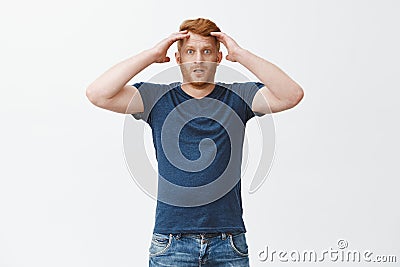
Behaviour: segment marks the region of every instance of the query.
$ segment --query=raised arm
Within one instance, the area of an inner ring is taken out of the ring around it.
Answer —
[[[227,47],[228,53],[226,59],[233,62],[238,62],[252,72],[265,86],[258,91],[253,100],[252,107],[252,111],[264,114],[282,111],[293,107],[297,105],[303,97],[304,93],[301,87],[295,82],[285,73],[280,68],[264,59],[255,55],[249,51],[242,48],[230,37],[226,34],[221,32],[213,32],[210,34],[214,36]]]
[[[121,62],[113,66],[100,76],[87,87],[86,91],[86,95],[90,102],[99,107],[119,113],[131,114],[143,112],[143,103],[136,87],[127,84],[130,80],[141,71],[153,63],[160,63],[169,62],[170,58],[166,56],[168,48],[176,41],[180,39],[186,38],[190,35],[185,31],[180,32],[174,33],[160,42],[152,48],[144,51]]]

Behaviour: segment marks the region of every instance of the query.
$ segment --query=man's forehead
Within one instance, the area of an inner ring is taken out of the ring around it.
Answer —
[[[203,45],[214,46],[216,45],[214,37],[210,36],[205,37],[200,35],[189,32],[190,37],[186,39],[184,39],[183,44],[183,46],[198,45]]]

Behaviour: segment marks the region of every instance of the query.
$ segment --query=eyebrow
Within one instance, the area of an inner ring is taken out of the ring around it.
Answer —
[[[205,46],[204,45],[203,49],[212,49],[213,47],[209,45]],[[186,47],[185,45],[185,49],[192,48],[193,48],[195,47],[191,45],[187,45]]]

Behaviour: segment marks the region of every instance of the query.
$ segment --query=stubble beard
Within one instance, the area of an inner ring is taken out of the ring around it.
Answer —
[[[193,87],[198,89],[202,89],[205,88],[211,84],[214,84],[214,78],[216,70],[217,69],[211,70],[213,69],[208,69],[207,72],[214,72],[212,73],[208,73],[208,75],[206,77],[198,78],[192,76],[192,72],[191,69],[181,69],[182,75],[187,79],[184,79],[184,83],[189,84]],[[184,75],[185,73],[185,77]]]

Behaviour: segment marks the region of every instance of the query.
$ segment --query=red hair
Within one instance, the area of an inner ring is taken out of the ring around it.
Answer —
[[[218,52],[220,48],[220,42],[214,36],[210,35],[210,32],[219,32],[221,31],[217,25],[212,21],[208,19],[200,18],[196,18],[198,19],[189,19],[182,22],[179,29],[180,31],[187,30],[193,33],[206,37],[213,36],[216,42],[217,50]],[[178,49],[179,51],[182,45],[183,41],[182,39],[177,42]]]

